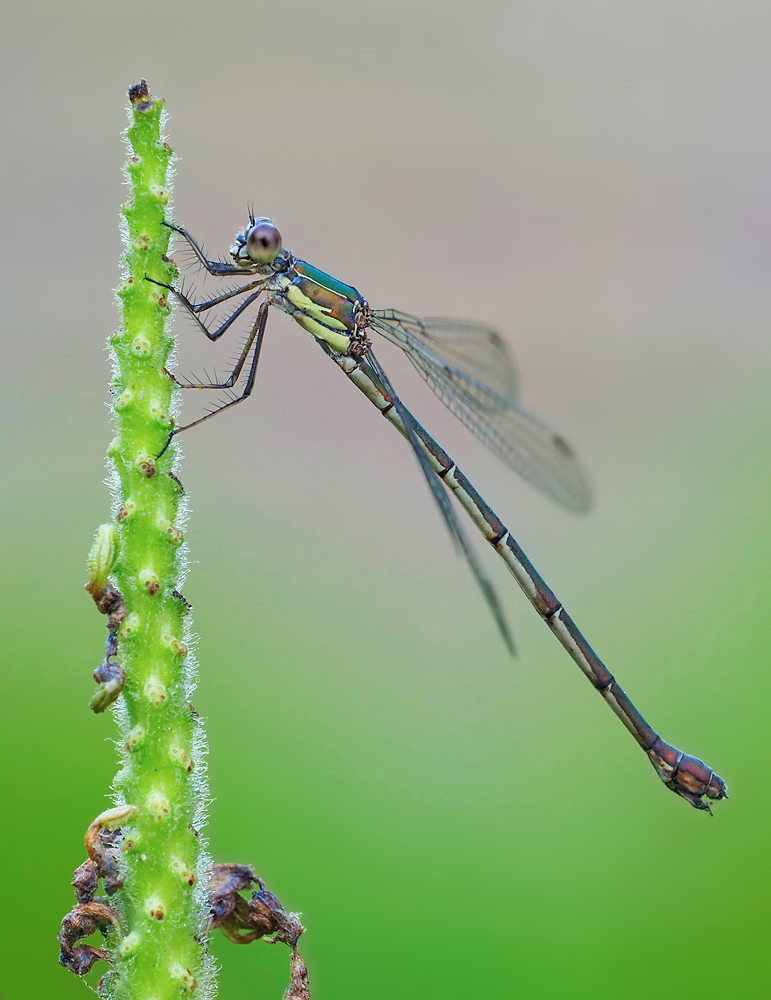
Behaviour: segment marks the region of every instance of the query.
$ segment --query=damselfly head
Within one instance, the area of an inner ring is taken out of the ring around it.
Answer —
[[[239,264],[250,265],[254,264],[263,265],[271,265],[282,249],[282,239],[279,231],[272,220],[265,217],[255,219],[250,219],[250,226],[245,230],[237,234],[235,245],[231,248],[230,253]]]

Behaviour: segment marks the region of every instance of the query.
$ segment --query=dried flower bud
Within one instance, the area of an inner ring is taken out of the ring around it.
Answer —
[[[292,954],[290,968],[291,981],[289,986],[284,995],[284,1000],[311,1000],[311,993],[309,984],[307,967],[295,947]]]

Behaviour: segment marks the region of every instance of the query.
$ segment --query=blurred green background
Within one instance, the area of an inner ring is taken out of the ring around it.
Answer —
[[[211,849],[216,859],[253,863],[287,907],[304,912],[303,948],[317,1000],[369,997],[759,997],[767,995],[769,615],[771,355],[768,328],[770,6],[745,0],[522,0],[249,3],[81,3],[16,5],[5,9],[0,61],[3,76],[2,405],[2,802],[1,1000],[85,997],[85,986],[57,965],[56,934],[89,821],[103,808],[116,765],[113,719],[87,711],[105,624],[81,588],[92,531],[109,513],[103,458],[108,439],[106,338],[116,324],[125,89],[142,75],[168,101],[170,139],[179,156],[173,212],[215,252],[226,250],[248,204],[276,219],[291,250],[357,286],[375,306],[488,320],[504,331],[521,367],[524,404],[562,431],[581,455],[597,500],[587,517],[564,514],[481,452],[393,352],[380,351],[403,395],[494,506],[640,708],[665,738],[710,762],[727,781],[731,795],[711,819],[671,795],[490,554],[482,552],[516,630],[520,656],[511,663],[465,568],[457,559],[407,446],[285,317],[272,319],[253,401],[185,438],[192,571],[185,587],[200,634],[201,684],[195,700],[210,733]],[[287,950],[216,944],[223,997],[279,998],[286,983]],[[223,361],[180,317],[182,372]]]

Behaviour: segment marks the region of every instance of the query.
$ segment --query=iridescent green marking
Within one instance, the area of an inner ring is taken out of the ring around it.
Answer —
[[[306,276],[314,282],[352,303],[364,304],[364,299],[356,288],[344,283],[333,276],[317,268],[305,261],[295,258],[294,267],[298,274]]]
[[[284,296],[293,309],[291,316],[305,330],[326,343],[337,353],[346,353],[350,345],[350,336],[355,330],[355,318],[357,310],[365,303],[356,289],[343,283],[303,261],[293,263],[296,275],[284,290]]]

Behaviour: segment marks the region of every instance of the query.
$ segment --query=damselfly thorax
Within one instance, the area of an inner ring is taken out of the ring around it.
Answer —
[[[367,302],[355,288],[344,283],[304,261],[287,254],[287,269],[276,274],[270,283],[269,301],[290,316],[306,331],[329,346],[335,354],[348,354],[361,358],[366,352],[367,339],[365,331],[372,321],[372,311]]]

